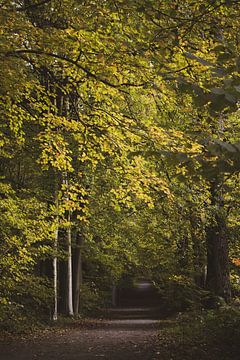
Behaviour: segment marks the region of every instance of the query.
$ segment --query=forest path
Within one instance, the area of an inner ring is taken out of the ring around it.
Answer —
[[[88,360],[98,359],[111,360],[152,360],[155,358],[154,353],[155,343],[158,329],[161,324],[158,319],[159,317],[156,309],[136,308],[130,309],[116,309],[109,312],[110,318],[94,323],[90,327],[89,324],[67,328],[62,331],[44,333],[40,335],[16,341],[16,340],[6,343],[0,343],[0,359],[5,360]]]

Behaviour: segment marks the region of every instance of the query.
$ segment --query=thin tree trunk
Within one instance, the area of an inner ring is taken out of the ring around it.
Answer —
[[[72,241],[71,220],[71,211],[67,209],[67,218],[68,224],[66,233],[67,237],[67,282],[66,291],[67,289],[66,296],[66,309],[67,315],[73,316],[74,312],[73,311],[73,290],[72,269]],[[63,183],[66,187],[66,201],[68,204],[69,200],[69,191],[68,186],[69,188],[68,180],[68,176],[66,172],[63,179]]]
[[[112,305],[113,307],[117,307],[117,287],[114,283],[112,286]]]
[[[81,287],[83,279],[82,274],[82,245],[83,239],[81,234],[77,232],[76,255],[75,274],[76,274],[75,278],[74,291],[74,314],[77,315],[79,314],[81,305],[81,301],[80,297]]]
[[[56,255],[58,247],[58,224],[57,227],[55,231],[54,251],[55,252],[53,260],[53,272],[54,290],[54,308],[53,319],[55,322],[58,318],[58,280],[57,261],[57,255]]]
[[[56,190],[56,219],[57,223],[55,232],[54,247],[53,269],[53,277],[54,297],[54,306],[53,319],[55,322],[58,318],[58,270],[57,265],[58,267],[57,256],[58,245],[59,225],[58,226],[59,219],[59,214],[58,195],[58,190]]]
[[[68,250],[67,270],[67,311],[68,315],[73,316],[74,312],[73,311],[73,297],[72,278],[72,243],[71,224],[71,214],[69,210],[68,215],[68,222],[69,224],[67,230],[67,242]]]

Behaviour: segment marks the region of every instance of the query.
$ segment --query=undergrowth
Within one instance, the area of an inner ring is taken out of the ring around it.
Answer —
[[[179,313],[177,317],[172,320],[170,325],[164,327],[159,333],[158,349],[159,359],[164,360],[221,360],[239,360],[240,326],[240,309],[225,306],[217,310],[211,310],[199,312],[195,312]]]

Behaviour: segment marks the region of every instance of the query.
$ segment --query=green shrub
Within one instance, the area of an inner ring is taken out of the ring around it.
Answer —
[[[52,291],[47,280],[39,277],[31,276],[26,276],[25,280],[15,284],[12,288],[7,291],[1,293],[0,302],[0,329],[9,332],[22,332],[35,326],[44,323],[50,319],[50,315],[52,300]]]
[[[201,308],[201,300],[205,293],[204,291],[196,286],[191,279],[183,276],[175,276],[167,282],[162,291],[162,298],[163,306],[167,312],[175,312],[182,311],[193,308]]]
[[[104,293],[100,291],[94,282],[89,282],[81,285],[80,296],[81,312],[84,314],[93,314],[99,311],[100,308],[104,306],[105,301],[104,297]]]
[[[194,311],[183,313],[179,313],[175,321],[172,321],[171,327],[164,330],[159,333],[159,353],[161,353],[161,360],[169,360],[169,358],[176,360],[188,360],[192,359],[203,360],[239,360],[240,326],[240,311],[232,307],[224,306],[217,310],[206,310],[199,312]]]

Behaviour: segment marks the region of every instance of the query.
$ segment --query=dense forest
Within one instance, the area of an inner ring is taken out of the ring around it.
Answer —
[[[57,320],[59,315],[76,316],[110,305],[112,300],[112,290],[135,278],[149,279],[155,284],[167,306],[176,311],[194,307],[212,307],[237,301],[240,291],[240,220],[239,216],[240,194],[240,119],[239,115],[240,81],[240,35],[239,31],[240,5],[239,0],[171,0],[2,0],[0,4],[0,205],[0,326],[5,329],[13,328],[13,323],[31,323]]]

